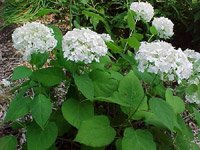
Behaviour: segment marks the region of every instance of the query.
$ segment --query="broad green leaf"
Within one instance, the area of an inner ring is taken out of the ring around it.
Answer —
[[[151,26],[150,29],[151,34],[153,35],[157,35],[157,31],[155,27],[153,26]]]
[[[132,71],[126,75],[120,82],[119,85],[118,92],[115,92],[111,99],[111,101],[118,104],[122,106],[133,107],[131,108],[136,109],[142,102],[145,97],[142,85],[141,86],[140,80],[136,77]]]
[[[5,121],[13,121],[19,118],[24,116],[25,115],[29,112],[29,107],[30,99],[22,97],[18,97],[20,98],[17,98],[12,101],[6,114]]]
[[[152,90],[153,94],[153,95],[158,96],[162,98],[165,98],[166,89],[165,86],[161,83],[162,84],[158,84],[154,86]]]
[[[173,131],[175,124],[176,118],[173,108],[167,103],[163,100],[161,99],[155,98],[151,98],[149,101],[150,108],[153,113],[156,117],[157,121],[158,120],[169,129],[172,131]]]
[[[74,75],[74,79],[76,86],[77,86],[79,91],[81,91],[82,94],[87,98],[91,100],[94,98],[94,87],[92,81],[87,74],[83,75],[80,75],[80,76],[76,74]]]
[[[117,139],[115,143],[116,150],[122,150],[122,139],[120,138],[121,139]]]
[[[105,57],[101,57],[99,61],[100,62],[95,62],[94,60],[91,64],[91,69],[93,70],[97,69],[104,70],[107,65],[112,64],[112,62],[110,58],[108,57],[110,56],[103,56]]]
[[[186,124],[183,118],[179,115],[177,115],[177,122],[181,130],[182,137],[183,135],[185,137],[189,140],[187,141],[192,141],[193,140],[193,136],[192,129],[187,125]]]
[[[94,109],[92,103],[88,101],[80,102],[76,100],[72,99],[68,99],[62,106],[62,112],[65,119],[72,125],[77,128],[79,128],[81,124],[81,122],[90,118],[94,116]]]
[[[32,72],[32,70],[24,66],[20,66],[15,68],[12,76],[12,80],[16,80],[26,78],[30,76],[31,76]]]
[[[129,118],[133,119],[134,120],[139,120],[144,119],[148,110],[147,97],[145,97],[141,102],[137,109],[137,112],[135,108],[136,107],[121,107],[122,111],[129,116]]]
[[[135,74],[138,78],[144,82],[145,82],[151,85],[156,85],[160,84],[161,81],[159,76],[158,75],[149,73],[145,71],[146,72],[142,72],[138,71],[137,67],[133,66],[133,70]]]
[[[27,135],[26,133],[27,138],[27,142],[28,150],[45,150],[51,147],[55,141],[57,137],[58,132],[57,125],[56,127],[55,123],[49,122],[45,127],[43,130],[36,124],[31,124],[33,125],[28,126],[27,131]]]
[[[114,53],[122,53],[123,52],[123,48],[122,48],[115,43],[113,42],[106,42],[107,47]]]
[[[31,56],[30,64],[34,65],[38,68],[40,68],[46,63],[48,58],[49,58],[49,53],[47,52],[43,53],[33,53]]]
[[[198,91],[198,86],[194,84],[190,85],[186,88],[186,93],[190,95],[191,95]]]
[[[195,149],[191,149],[190,143],[192,142],[190,141],[189,140],[188,142],[187,137],[180,135],[182,134],[177,134],[175,139],[174,144],[177,150],[191,150],[189,149],[193,150]]]
[[[166,90],[165,98],[166,96],[166,101],[170,106],[171,104],[172,109],[173,107],[174,112],[178,114],[184,112],[185,108],[185,106],[184,102],[181,98],[177,96],[173,96],[173,94],[171,90],[169,89]]]
[[[54,111],[51,116],[50,118],[50,122],[54,122],[58,128],[58,136],[62,136],[69,131],[70,131],[70,130],[72,127],[64,118],[62,113],[61,110],[56,110],[58,111]]]
[[[111,96],[113,92],[117,90],[118,85],[118,81],[112,78],[110,73],[106,72],[102,71],[104,70],[94,70],[89,74],[91,75],[89,75],[93,82],[94,87],[95,97],[107,97]]]
[[[128,26],[132,31],[135,27],[135,22],[134,17],[131,10],[129,10],[127,16],[127,20]]]
[[[3,136],[5,137],[1,137],[0,140],[0,150],[16,150],[17,148],[17,141],[16,137],[12,136]]]
[[[138,50],[141,44],[140,43],[133,35],[132,37],[128,38],[128,42],[129,46],[137,50]]]
[[[116,133],[115,131],[110,125],[109,119],[105,116],[96,116],[94,117],[89,119],[82,122],[80,127],[78,131],[78,133],[75,139],[75,141],[79,142],[88,146],[95,147],[102,147],[108,145],[114,140]]]
[[[200,113],[197,109],[193,107],[194,117],[194,118],[200,128]]]
[[[153,139],[153,137],[151,133],[147,131],[139,129],[140,130],[135,130],[131,128],[126,128],[124,132],[124,136],[122,140],[122,150],[156,150],[156,145]]]
[[[47,121],[49,118],[52,111],[52,105],[50,101],[50,99],[49,99],[43,95],[41,94],[39,95],[32,101],[31,106],[31,113],[37,124],[42,128],[44,128],[44,126],[47,122]]]
[[[65,79],[64,72],[63,73],[62,69],[54,67],[48,67],[50,68],[45,68],[34,71],[31,76],[31,79],[40,83],[44,85],[45,86],[53,86],[58,84]]]

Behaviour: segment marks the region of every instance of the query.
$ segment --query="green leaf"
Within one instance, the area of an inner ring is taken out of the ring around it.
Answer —
[[[43,130],[38,126],[35,124],[31,124],[33,125],[28,126],[27,131],[27,140],[28,150],[45,150],[51,147],[51,146],[55,141],[57,137],[58,130],[55,124],[56,123],[49,122],[45,127]]]
[[[200,115],[199,111],[195,108],[193,106],[194,118],[200,128]]]
[[[153,95],[158,96],[162,98],[165,98],[166,89],[164,85],[161,83],[156,85],[155,85],[152,90],[153,94]]]
[[[102,22],[103,23],[106,30],[109,34],[111,34],[111,30],[109,25],[107,21],[106,22],[105,17],[103,17],[100,15],[96,13],[89,11],[85,10],[81,13],[85,15],[86,15],[86,16],[94,19],[95,17],[95,20],[98,20]]]
[[[43,95],[41,94],[39,95],[32,101],[31,106],[31,113],[33,117],[37,123],[41,128],[44,128],[44,126],[47,122],[47,121],[49,118],[52,111],[52,105],[50,101],[51,100],[47,98]]]
[[[58,84],[65,79],[64,73],[61,68],[51,67],[47,68],[45,68],[34,71],[31,76],[31,79],[40,83],[44,85],[44,86],[48,86],[50,87]]]
[[[186,89],[186,93],[189,95],[191,95],[198,91],[198,86],[194,84],[189,85]]]
[[[114,53],[122,53],[123,52],[123,48],[122,48],[115,43],[113,42],[106,42],[107,47]]]
[[[12,101],[6,114],[5,121],[13,121],[19,118],[24,116],[25,115],[29,112],[29,107],[30,99],[28,98],[20,97],[18,98],[17,98]]]
[[[81,0],[79,1],[85,5],[90,1],[88,0]]]
[[[127,16],[127,20],[128,26],[132,31],[135,27],[135,24],[134,17],[131,10],[129,10]]]
[[[122,140],[122,149],[125,150],[156,150],[156,145],[153,139],[153,137],[151,133],[147,131],[143,130],[135,130],[131,128],[126,128],[124,132],[124,136]]]
[[[135,109],[140,106],[142,102],[145,97],[142,85],[141,85],[140,81],[131,70],[120,82],[119,85],[118,92],[115,92],[114,94],[110,100],[113,102],[118,104],[122,106],[131,107],[134,109]]]
[[[189,150],[189,149],[193,150],[195,149],[191,149],[190,145],[191,141],[189,141],[188,142],[187,137],[180,135],[182,134],[177,134],[175,139],[174,144],[177,150]]]
[[[140,41],[144,38],[143,34],[135,33],[134,34],[133,32],[132,37],[134,37],[139,41]]]
[[[72,99],[68,99],[62,106],[62,112],[65,119],[72,125],[77,128],[79,128],[81,124],[81,122],[90,118],[94,116],[94,109],[92,103],[88,101],[80,102],[76,100]]]
[[[55,38],[57,41],[57,46],[54,48],[57,49],[62,50],[62,43],[63,35],[61,30],[59,30],[61,29],[56,26],[50,25],[52,26],[48,26],[53,29],[55,37]]]
[[[128,42],[129,46],[130,46],[135,49],[138,50],[141,44],[140,43],[133,35],[132,37],[128,38]]]
[[[182,117],[179,115],[177,115],[177,122],[181,130],[182,137],[183,135],[185,137],[189,140],[187,141],[192,141],[194,137],[193,136],[192,129],[187,125],[186,124],[183,118],[184,117]]]
[[[87,98],[91,100],[94,98],[94,87],[92,81],[87,74],[82,75],[78,76],[77,74],[74,75],[74,79],[76,86],[77,86],[79,91],[81,91],[82,94]]]
[[[56,9],[53,9],[43,8],[39,10],[35,16],[37,17],[41,17],[48,14],[53,13],[59,13],[60,11]]]
[[[40,68],[46,63],[48,58],[49,58],[49,53],[47,52],[43,53],[34,53],[31,55],[31,59],[30,64],[34,65],[38,68]]]
[[[173,96],[173,94],[171,90],[169,89],[166,90],[165,98],[166,96],[166,101],[170,106],[171,104],[172,109],[173,107],[174,112],[178,114],[184,112],[185,108],[185,106],[184,102],[181,98],[177,96]]]
[[[20,66],[15,68],[12,76],[12,80],[16,80],[26,78],[30,76],[31,76],[32,72],[32,70],[24,66]]]
[[[58,128],[58,136],[62,136],[69,131],[70,131],[70,130],[72,127],[64,118],[62,113],[60,109],[56,111],[52,113],[52,114],[50,118],[50,122],[54,122]]]
[[[112,78],[110,73],[106,72],[105,72],[101,70],[96,69],[98,70],[93,70],[90,74],[90,78],[92,79],[94,87],[95,97],[107,97],[111,96],[113,92],[117,90],[118,85],[118,81]]]
[[[117,139],[115,143],[116,150],[122,150],[122,139],[120,138],[121,139]]]
[[[146,114],[148,111],[147,97],[145,97],[140,104],[141,105],[137,107],[137,112],[135,107],[121,107],[122,111],[129,116],[129,118],[133,119],[134,120],[140,120],[145,118]]]
[[[150,33],[153,35],[157,35],[157,31],[155,27],[153,26],[151,26],[150,29]]]
[[[0,150],[16,150],[17,148],[17,141],[16,137],[12,136],[3,136],[5,137],[1,137],[0,140]]]
[[[150,108],[153,113],[156,117],[156,119],[164,125],[169,129],[172,131],[173,131],[173,127],[174,129],[176,117],[172,107],[167,103],[164,100],[156,98],[151,98],[149,101]]]
[[[75,139],[75,141],[79,142],[88,146],[95,147],[102,147],[108,145],[114,140],[116,133],[114,129],[108,124],[110,124],[109,119],[105,116],[96,116],[92,118],[84,121],[82,122],[80,127],[78,131],[78,133]]]

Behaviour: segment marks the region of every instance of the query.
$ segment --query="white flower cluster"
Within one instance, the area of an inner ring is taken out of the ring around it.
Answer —
[[[80,28],[82,29],[73,29],[72,31],[68,31],[64,36],[63,38],[62,45],[64,53],[64,58],[66,58],[69,60],[77,62],[83,62],[86,64],[90,63],[94,60],[98,62],[100,57],[106,55],[108,50],[106,45],[103,39],[100,35],[95,32],[94,32],[89,29],[85,28]]]
[[[136,19],[138,20],[142,20],[142,19],[147,22],[150,22],[154,15],[154,9],[152,5],[150,3],[146,2],[133,2],[130,7],[130,9],[134,11],[136,14]]]
[[[200,94],[199,96],[198,92],[195,92],[191,94],[186,94],[185,98],[187,102],[192,103],[200,104]],[[200,76],[195,77],[194,79],[190,79],[188,82],[189,86],[190,85],[194,84],[198,86],[200,83]]]
[[[190,49],[186,49],[184,52],[186,56],[187,56],[189,60],[193,62],[198,62],[196,61],[200,60],[200,53],[196,52],[195,51]]]
[[[137,52],[135,57],[136,59],[139,63],[138,67],[139,71],[143,72],[146,71],[152,73],[158,74],[160,75],[162,80],[170,80],[168,81],[178,80],[179,84],[183,79],[188,79],[191,75],[192,73],[193,65],[188,59],[181,49],[176,50],[172,45],[166,42],[162,41],[157,41],[149,43],[146,42],[142,42],[138,52]]]
[[[159,37],[164,39],[168,39],[174,35],[173,29],[174,27],[174,25],[170,19],[164,17],[160,17],[158,18],[154,18],[154,21],[153,19],[152,24],[156,29],[158,33],[158,35]]]
[[[185,98],[187,102],[192,103],[200,104],[200,97],[196,91],[194,94],[190,95],[186,95]]]
[[[199,86],[200,82],[200,68],[199,63],[200,57],[200,53],[196,52],[195,51],[190,49],[186,49],[184,52],[185,54],[188,58],[193,64],[194,68],[193,66],[193,73],[191,77],[188,81],[188,85],[192,85],[193,84]],[[199,96],[198,92],[195,92],[191,94],[186,93],[186,94],[185,98],[187,102],[192,103],[200,104],[200,94]]]
[[[57,40],[55,39],[53,34],[53,30],[40,23],[36,22],[31,22],[33,23],[28,23],[23,25],[23,26],[18,28],[14,31],[12,35],[13,45],[16,49],[22,52],[25,60],[29,60],[31,55],[31,54],[39,52],[42,53],[53,50],[57,44]]]

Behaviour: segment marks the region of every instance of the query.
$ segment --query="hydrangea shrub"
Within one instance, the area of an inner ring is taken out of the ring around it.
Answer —
[[[173,34],[173,24],[169,19],[161,17],[153,19],[154,14],[154,10],[150,3],[138,2],[133,2],[126,14],[127,26],[131,32],[127,40],[120,37],[116,39],[105,33],[101,34],[84,27],[76,28],[68,32],[63,36],[62,32],[56,27],[48,27],[40,23],[28,23],[23,26],[16,29],[13,34],[13,44],[16,49],[22,51],[22,54],[31,65],[31,67],[23,66],[15,68],[12,79],[25,81],[13,90],[16,96],[11,102],[4,121],[9,122],[14,125],[19,124],[18,128],[22,128],[25,133],[27,143],[23,145],[29,150],[35,150],[56,149],[56,145],[60,142],[67,145],[71,144],[74,149],[106,149],[129,150],[158,150],[170,149],[174,150],[187,149],[200,149],[194,142],[195,138],[181,116],[185,109],[188,108],[194,112],[197,123],[199,123],[200,114],[197,110],[200,99],[199,98],[199,53],[189,49],[184,51],[180,48],[176,48],[166,41],[160,41],[159,38],[164,39],[170,38]],[[0,138],[0,143],[5,150],[15,149],[17,145],[17,139],[13,136],[9,135]],[[136,21],[142,24],[149,30],[142,32],[137,26]],[[60,99],[55,94],[61,95],[65,92],[65,96]],[[58,88],[65,89],[61,93]],[[28,120],[22,119],[28,115]]]

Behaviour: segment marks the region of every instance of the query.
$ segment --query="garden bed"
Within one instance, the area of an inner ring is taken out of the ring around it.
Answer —
[[[18,12],[26,15],[25,21],[22,14],[18,23],[15,15],[4,12],[5,27],[0,31],[0,142],[4,150],[25,149],[31,150],[46,149],[92,149],[132,150],[137,149],[150,150],[162,150],[169,149],[176,150],[199,149],[200,125],[200,115],[199,111],[200,97],[200,71],[199,66],[200,53],[197,53],[199,45],[194,44],[198,41],[197,30],[184,33],[189,36],[183,40],[179,39],[182,30],[190,26],[184,21],[192,19],[185,17],[185,10],[179,9],[181,4],[190,14],[193,7],[182,3],[172,3],[176,8],[176,15],[169,14],[170,9],[168,4],[161,6],[155,2],[143,2],[83,1],[79,2],[73,1],[65,2],[51,1],[44,3],[39,0],[37,9],[31,8],[37,16],[30,18],[33,14],[28,12],[26,8],[20,7],[24,12]],[[9,22],[9,14],[14,22]],[[173,22],[167,15],[177,20]],[[196,51],[186,48],[198,48]],[[12,4],[5,7],[13,8]],[[199,22],[197,17],[195,23]],[[26,3],[28,8],[31,7]]]

